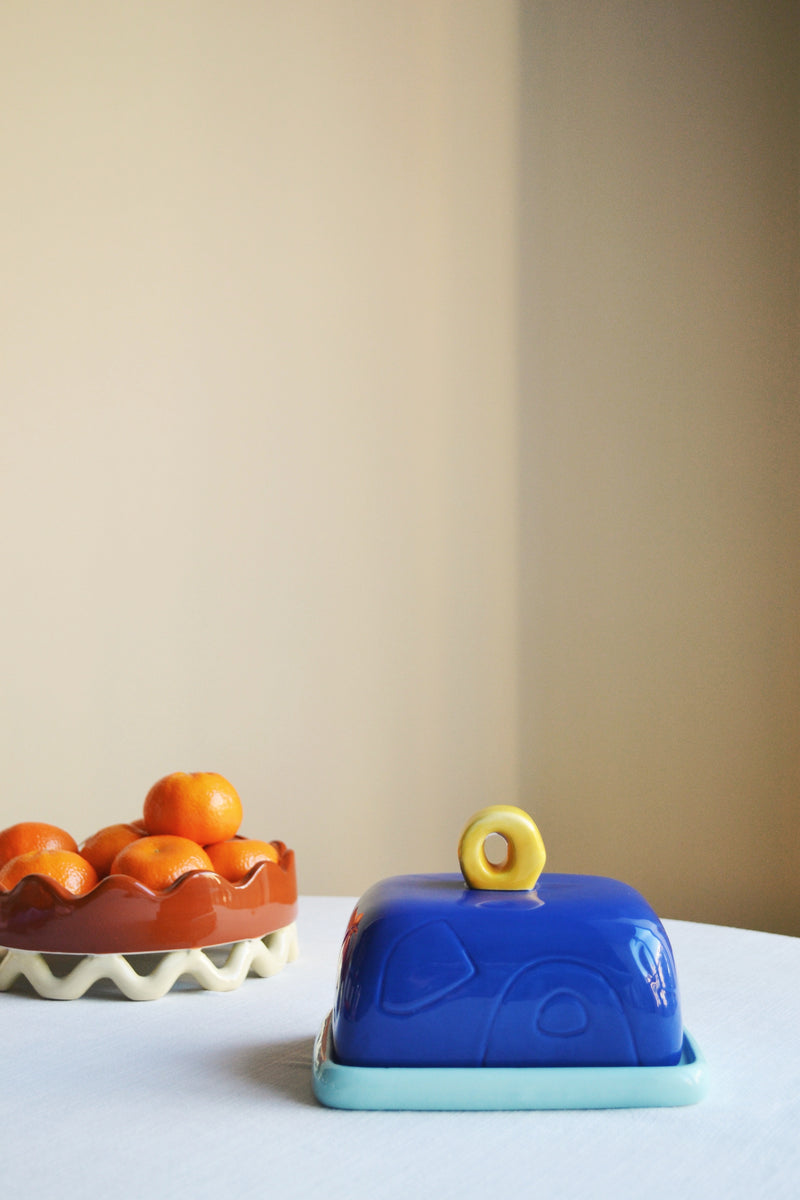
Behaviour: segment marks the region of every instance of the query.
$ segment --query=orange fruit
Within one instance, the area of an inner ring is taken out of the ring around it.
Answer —
[[[229,881],[235,882],[243,878],[257,864],[264,861],[278,862],[279,855],[274,845],[257,839],[234,838],[229,840],[206,846],[205,850],[213,865],[215,871]]]
[[[142,836],[126,845],[116,856],[111,866],[111,875],[123,874],[132,876],[152,891],[163,891],[187,873],[200,870],[213,870],[211,860],[201,845],[185,837],[169,835]]]
[[[231,839],[236,833],[242,821],[242,806],[237,792],[229,782],[218,774],[201,772],[189,774],[178,772],[164,777],[151,788],[144,802],[143,817],[145,826],[150,835],[169,834],[191,839],[202,846]]]
[[[0,870],[0,889],[10,891],[22,879],[31,875],[42,875],[50,878],[61,884],[65,890],[75,895],[82,895],[90,891],[98,882],[98,876],[91,864],[77,853],[70,850],[55,849],[30,850],[8,861]]]
[[[39,850],[62,850],[77,851],[77,844],[68,832],[56,826],[42,822],[26,821],[11,826],[0,832],[0,867],[10,860],[30,851]]]
[[[101,879],[109,874],[113,860],[122,848],[138,838],[144,836],[144,832],[133,825],[120,823],[104,827],[86,839],[80,848],[80,854],[89,861]]]

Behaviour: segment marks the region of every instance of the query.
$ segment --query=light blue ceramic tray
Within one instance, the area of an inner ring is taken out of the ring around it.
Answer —
[[[326,1106],[344,1109],[388,1110],[521,1110],[665,1107],[693,1105],[703,1099],[708,1089],[707,1065],[695,1041],[685,1032],[681,1059],[675,1066],[593,1067],[374,1067],[348,1066],[336,1062],[332,1054],[331,1015],[327,1016],[314,1047],[313,1084],[316,1097]]]

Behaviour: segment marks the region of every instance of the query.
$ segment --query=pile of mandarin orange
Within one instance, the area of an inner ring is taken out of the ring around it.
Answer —
[[[259,862],[279,860],[275,844],[236,836],[242,820],[242,804],[234,787],[218,773],[176,773],[160,779],[147,793],[141,819],[106,826],[85,840],[80,847],[67,831],[46,823],[32,821],[20,822],[0,832],[0,891],[11,891],[21,879],[34,874],[49,877],[73,895],[84,895],[108,875],[128,875],[155,892],[164,890],[190,871],[210,870],[235,883],[241,879]]]

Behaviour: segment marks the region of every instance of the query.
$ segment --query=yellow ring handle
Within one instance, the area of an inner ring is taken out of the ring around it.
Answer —
[[[496,805],[487,807],[474,814],[464,829],[459,842],[458,853],[461,870],[469,887],[484,890],[532,890],[545,866],[546,854],[541,834],[529,814],[514,806]],[[494,865],[486,857],[484,843],[493,832],[507,840],[508,854],[504,864]]]

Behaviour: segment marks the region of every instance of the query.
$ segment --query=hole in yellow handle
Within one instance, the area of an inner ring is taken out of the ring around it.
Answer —
[[[531,890],[535,885],[545,865],[546,853],[541,835],[531,816],[521,809],[513,806],[496,805],[487,807],[474,814],[464,829],[459,842],[458,853],[461,870],[468,885],[472,888],[486,890]],[[507,844],[508,850],[504,862],[494,862],[487,857],[486,842],[494,834],[499,835]]]
[[[505,867],[508,863],[510,855],[510,848],[506,839],[499,833],[493,832],[488,834],[483,843],[483,852],[490,865],[496,869]]]

